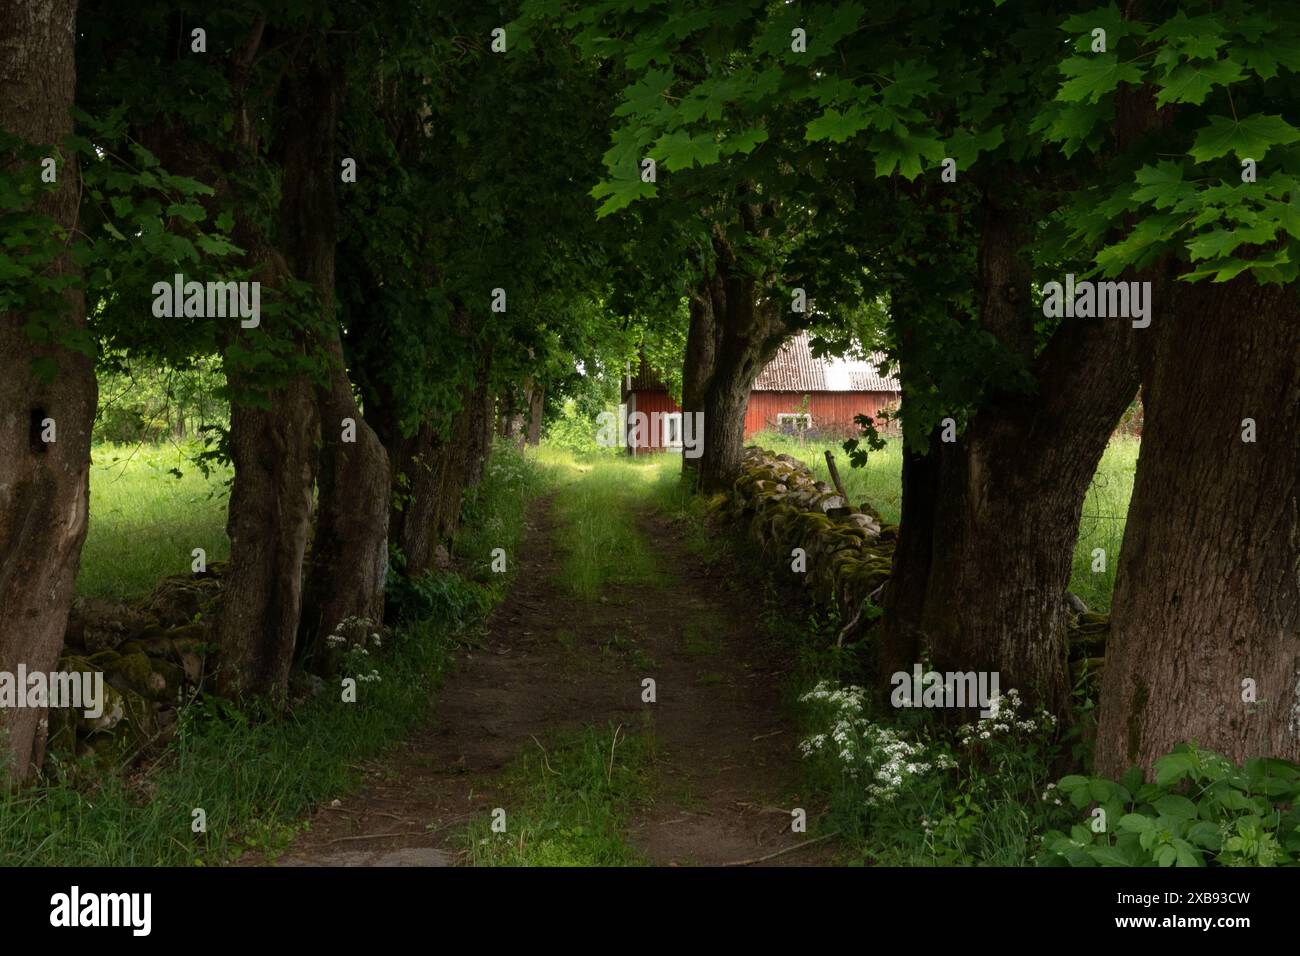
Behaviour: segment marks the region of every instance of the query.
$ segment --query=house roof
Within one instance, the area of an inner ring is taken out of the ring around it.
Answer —
[[[882,374],[879,367],[884,363],[884,355],[874,351],[866,360],[829,356],[819,358],[813,357],[808,332],[802,331],[785,342],[777,354],[760,373],[753,387],[753,391],[804,392],[898,392],[900,388],[895,376]]]
[[[872,352],[867,359],[852,359],[830,356],[813,358],[808,332],[802,331],[786,341],[777,354],[759,374],[752,390],[768,392],[897,392],[901,390],[895,376],[882,374],[880,368],[885,360],[882,353]],[[657,373],[642,360],[631,377],[629,387],[624,391],[657,391],[667,388]]]
[[[667,386],[657,373],[651,368],[642,355],[637,365],[636,372],[631,376],[629,385],[624,391],[651,391],[666,390]]]

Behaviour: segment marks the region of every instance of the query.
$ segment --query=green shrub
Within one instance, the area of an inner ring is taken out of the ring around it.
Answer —
[[[1146,784],[1135,767],[1119,781],[1076,775],[1064,777],[1057,786],[1076,812],[1091,807],[1089,824],[1075,823],[1068,834],[1056,829],[1046,833],[1037,861],[1040,865],[1098,866],[1267,866],[1300,864],[1300,766],[1280,759],[1254,758],[1240,768],[1216,752],[1182,743],[1155,764],[1156,780]]]
[[[572,398],[564,403],[559,415],[550,422],[546,428],[545,439],[548,445],[567,450],[579,455],[609,455],[618,453],[619,448],[602,446],[596,441],[601,428],[595,416],[586,413]],[[607,406],[602,410],[617,416],[617,406]]]

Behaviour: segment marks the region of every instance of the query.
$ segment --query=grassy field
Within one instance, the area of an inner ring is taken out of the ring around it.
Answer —
[[[1140,443],[1139,439],[1128,437],[1112,438],[1094,477],[1084,504],[1074,558],[1071,590],[1078,595],[1093,609],[1109,610],[1129,503],[1132,495]],[[1105,571],[1094,572],[1092,551],[1097,548],[1105,550]]]
[[[190,571],[193,548],[204,548],[208,563],[228,558],[229,542],[225,530],[229,469],[219,467],[207,478],[190,461],[184,448],[172,445],[161,446],[100,444],[92,449],[89,522],[76,589],[83,596],[130,601],[148,594],[164,576]]]

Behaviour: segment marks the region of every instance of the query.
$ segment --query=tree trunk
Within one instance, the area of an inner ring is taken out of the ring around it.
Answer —
[[[381,430],[391,463],[393,480],[392,508],[389,517],[390,537],[405,559],[404,572],[408,577],[418,577],[434,567],[440,529],[444,522],[442,514],[446,506],[442,493],[443,475],[450,453],[446,443],[440,440],[436,429],[430,422],[422,422],[412,436],[402,435],[396,424],[385,422]]]
[[[903,449],[901,515],[890,575],[880,598],[884,614],[878,629],[877,644],[878,671],[887,692],[890,687],[889,676],[900,671],[909,671],[918,658],[924,642],[921,625],[932,566],[935,535],[935,513],[938,502],[939,461],[942,455],[938,430],[932,433],[929,448],[925,453],[907,448]],[[906,414],[908,386],[903,383],[902,410]]]
[[[1178,742],[1194,740],[1238,762],[1261,754],[1300,761],[1300,437],[1300,316],[1295,287],[1261,286],[1248,276],[1222,284],[1200,283],[1179,289],[1172,314],[1146,331],[1155,339],[1143,376],[1144,424],[1143,442],[1117,575],[1100,706],[1096,766],[1100,773],[1117,776],[1134,763],[1147,771]],[[1243,441],[1243,419],[1255,421],[1256,442]]]
[[[344,365],[342,346],[336,327],[328,348],[332,366],[328,387],[317,391],[321,422],[321,442],[316,521],[308,567],[303,623],[304,649],[309,651],[317,639],[335,632],[343,621],[351,618],[377,629],[383,622],[384,590],[388,566],[388,542],[391,483],[388,453],[358,408]]]
[[[321,439],[316,520],[304,592],[300,652],[310,656],[320,639],[336,632],[345,620],[368,631],[382,625],[386,574],[390,483],[388,453],[362,415],[349,380],[340,329],[335,314],[335,252],[337,243],[336,152],[334,145],[341,79],[319,62],[286,81],[282,142],[284,172],[281,205],[282,246],[296,278],[312,283],[321,308],[321,345],[329,360],[328,382],[317,390]]]
[[[927,657],[936,671],[997,671],[1001,690],[1018,689],[1027,701],[1063,713],[1068,697],[1064,593],[1068,585],[1083,500],[1115,425],[1136,392],[1138,378],[1131,322],[1122,318],[1065,320],[1038,358],[1033,358],[1034,315],[1029,295],[1030,267],[1023,250],[1029,235],[1025,213],[989,199],[982,228],[979,266],[980,324],[1027,364],[1039,388],[1029,395],[996,384],[955,442],[932,441],[928,461],[908,460],[901,535],[928,534],[928,542],[900,541],[882,635],[881,681]]]
[[[528,407],[528,423],[526,439],[527,445],[536,446],[540,443],[540,434],[544,412],[545,387],[531,380],[526,392]]]
[[[229,444],[235,472],[228,509],[227,532],[231,542],[229,569],[223,582],[216,632],[222,659],[217,681],[220,694],[235,699],[265,697],[274,705],[283,702],[300,624],[303,561],[311,527],[313,488],[318,458],[319,414],[316,391],[308,380],[296,376],[272,395],[270,409],[232,400]]]
[[[508,440],[521,449],[525,443],[527,424],[526,409],[520,407],[519,400],[520,390],[512,386],[504,391],[500,399],[498,436]]]
[[[20,663],[30,672],[50,672],[55,666],[62,648],[87,521],[90,434],[96,403],[96,386],[92,359],[64,347],[32,344],[22,328],[29,317],[14,312],[0,314],[0,456],[0,671],[15,673]],[[39,199],[34,212],[51,218],[60,229],[72,230],[77,218],[78,196],[76,168],[62,157],[60,142],[73,130],[70,114],[75,88],[75,1],[57,0],[38,5],[20,0],[0,0],[0,90],[0,127],[42,148],[57,159],[57,187]],[[27,780],[43,761],[47,722],[45,708],[0,709],[0,780]],[[76,289],[64,292],[58,329],[72,331],[85,329],[83,293]],[[47,384],[31,372],[35,360],[56,362],[55,378]],[[45,273],[48,277],[73,274],[76,268],[65,253]],[[53,423],[53,441],[44,441],[47,420]],[[14,169],[14,159],[3,158],[6,168]]]
[[[477,380],[462,387],[460,405],[444,435],[433,422],[423,421],[412,435],[404,435],[393,413],[386,412],[378,418],[378,426],[392,463],[393,502],[390,518],[391,538],[404,555],[406,576],[417,577],[439,566],[439,562],[450,556],[460,516],[464,491],[480,480],[495,421],[494,403],[485,383],[490,359],[483,357]],[[383,405],[389,410],[397,408],[396,402],[388,399]],[[442,556],[438,554],[439,545],[446,546]]]
[[[744,440],[744,420],[752,385],[763,368],[775,355],[791,331],[772,301],[760,301],[757,280],[740,272],[729,245],[719,236],[714,243],[718,258],[714,269],[689,295],[690,318],[683,375],[683,436],[691,435],[700,444],[697,457],[690,457],[691,449],[683,448],[683,473],[692,476],[696,489],[706,494],[729,489],[739,472]],[[695,434],[694,425],[684,417],[697,413],[702,415],[703,435]]]

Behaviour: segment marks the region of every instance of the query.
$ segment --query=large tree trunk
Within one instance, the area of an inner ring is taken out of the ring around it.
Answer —
[[[340,330],[335,315],[335,253],[337,240],[336,155],[334,144],[341,81],[319,62],[286,82],[282,143],[285,176],[281,204],[282,245],[295,277],[313,284],[321,309],[321,343],[330,363],[327,382],[317,390],[321,439],[316,518],[304,594],[300,651],[310,656],[320,639],[336,632],[345,620],[368,631],[382,625],[386,574],[390,483],[388,453],[359,409],[348,375]]]
[[[229,569],[224,577],[216,633],[222,657],[217,686],[222,695],[237,699],[262,696],[275,704],[282,703],[294,654],[301,613],[303,562],[311,526],[313,489],[318,458],[319,416],[316,390],[308,380],[297,376],[271,395],[271,408],[232,400],[229,445],[235,472],[228,509],[227,532],[231,542]],[[247,385],[236,376],[230,376],[236,393]]]
[[[740,272],[729,244],[719,236],[714,242],[717,259],[712,273],[689,293],[690,320],[683,374],[683,436],[690,434],[696,442],[702,441],[694,458],[689,448],[683,448],[683,473],[693,478],[696,489],[704,493],[727,490],[739,473],[744,440],[744,422],[750,391],[759,373],[776,354],[791,330],[771,300],[760,300],[761,292],[755,279]],[[702,414],[702,436],[685,416]]]
[[[955,442],[932,441],[928,461],[908,460],[902,533],[929,535],[928,542],[902,541],[895,555],[895,583],[888,598],[881,653],[881,680],[928,657],[937,671],[997,671],[1002,691],[1016,687],[1027,699],[1060,713],[1068,700],[1064,604],[1083,500],[1114,427],[1136,391],[1138,378],[1131,323],[1123,318],[1066,320],[1040,355],[1033,359],[1034,318],[1029,293],[1030,270],[1023,248],[1029,234],[1024,213],[989,200],[982,229],[979,271],[981,326],[1027,363],[1039,386],[1032,395],[995,387]]]
[[[1156,340],[1142,379],[1145,419],[1142,447],[1118,570],[1099,715],[1096,765],[1099,772],[1115,776],[1135,764],[1147,770],[1178,742],[1194,740],[1237,761],[1262,754],[1300,761],[1300,333],[1300,308],[1295,287],[1262,286],[1245,276],[1224,284],[1201,283],[1178,290],[1175,310],[1147,331]],[[1243,418],[1255,420],[1256,442],[1242,441]]]
[[[33,345],[22,329],[28,317],[13,312],[0,314],[0,496],[0,671],[14,673],[21,663],[30,672],[52,671],[62,648],[87,521],[90,431],[97,400],[92,359],[63,347]],[[0,90],[0,127],[44,148],[57,159],[57,187],[38,201],[35,212],[50,217],[61,230],[71,230],[77,220],[77,171],[61,154],[61,140],[73,130],[69,111],[74,101],[76,2],[67,0],[33,4],[24,0],[0,0]],[[46,735],[45,708],[5,708],[0,711],[0,780],[25,780],[41,765]],[[58,328],[76,331],[85,327],[85,309],[81,291],[64,292]],[[55,361],[55,378],[47,383],[32,375],[34,360]],[[76,269],[65,253],[45,275],[69,275]],[[42,441],[47,419],[53,422],[53,442]],[[13,159],[4,157],[5,167],[13,169]]]
[[[327,345],[332,366],[328,387],[317,392],[321,421],[321,442],[316,521],[308,568],[303,621],[305,649],[310,650],[317,639],[335,632],[342,621],[351,618],[375,628],[383,623],[384,591],[388,565],[388,543],[391,484],[388,452],[359,410],[345,369],[342,345],[336,328]]]

